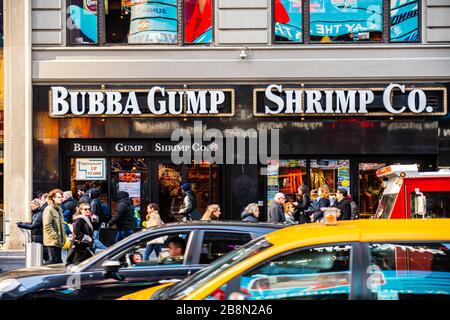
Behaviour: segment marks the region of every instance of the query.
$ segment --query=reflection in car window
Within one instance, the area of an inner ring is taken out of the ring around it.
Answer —
[[[229,253],[215,261],[207,267],[173,286],[159,296],[159,299],[180,299],[186,296],[206,283],[222,272],[224,270],[272,246],[265,238],[258,238],[235,250]]]
[[[221,257],[225,254],[240,247],[245,244],[251,241],[251,237],[249,233],[243,233],[205,232],[202,245],[200,259],[200,264],[209,264]]]
[[[369,275],[367,285],[374,298],[380,300],[428,299],[448,299],[450,292],[450,243],[425,243],[395,244],[386,243],[382,244],[370,244],[371,264],[368,271]]]
[[[240,293],[245,295],[247,300],[300,299],[347,299],[350,291],[350,261],[351,245],[341,245],[339,246],[332,246],[306,249],[292,253],[267,261],[263,265],[240,276]],[[219,292],[214,292],[215,297],[220,296]]]

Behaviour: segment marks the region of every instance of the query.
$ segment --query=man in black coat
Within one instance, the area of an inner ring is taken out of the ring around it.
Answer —
[[[63,201],[61,205],[61,209],[62,208],[65,221],[69,224],[73,222],[73,215],[75,214],[77,205],[78,205],[77,201],[74,199],[71,191],[65,191],[63,194]]]
[[[286,201],[286,196],[282,193],[277,193],[274,197],[273,203],[269,206],[268,211],[268,222],[275,223],[285,223],[286,220],[284,212],[283,205]]]
[[[115,217],[108,222],[108,226],[117,225],[116,242],[120,241],[125,238],[132,234],[135,226],[134,221],[134,211],[132,207],[128,192],[122,191],[117,192],[117,202],[115,210]]]
[[[340,188],[336,193],[337,202],[335,205],[340,211],[340,215],[338,219],[339,220],[351,220],[352,213],[351,212],[351,203],[348,199],[348,194],[346,189],[342,188]]]
[[[32,242],[37,243],[43,244],[43,210],[41,210],[40,202],[36,199],[31,202],[32,218],[32,223],[18,222],[17,227],[28,230],[31,230],[31,238]],[[43,255],[44,261],[48,261],[48,255],[47,251],[44,246]]]
[[[186,219],[184,220],[200,220],[201,218],[201,214],[196,208],[196,199],[194,194],[189,183],[185,183],[181,185],[181,188],[184,196],[183,201],[183,203],[180,208],[179,213],[181,215]]]
[[[319,221],[324,218],[323,217],[324,215],[322,209],[330,206],[330,202],[328,198],[327,197],[327,191],[326,187],[319,187],[318,190],[318,198],[312,203],[313,209],[314,207],[314,212],[312,215],[312,221]]]

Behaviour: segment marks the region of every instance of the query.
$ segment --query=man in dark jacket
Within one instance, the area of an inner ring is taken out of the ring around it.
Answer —
[[[351,204],[347,197],[348,197],[347,189],[341,188],[337,190],[336,194],[337,202],[335,205],[340,211],[340,215],[338,220],[351,220],[351,215],[352,217],[351,210]]]
[[[119,191],[117,195],[117,202],[115,210],[115,216],[110,222],[109,220],[108,226],[117,225],[116,242],[120,241],[133,233],[134,225],[134,213],[129,196],[128,192],[123,191]]]
[[[286,220],[284,212],[283,205],[286,201],[286,196],[282,193],[277,193],[274,197],[273,203],[269,206],[268,213],[268,222],[275,223],[285,223]]]
[[[89,193],[91,201],[90,203],[91,213],[91,219],[94,230],[93,235],[94,243],[93,250],[103,250],[107,248],[100,240],[100,229],[109,221],[109,217],[106,216],[103,210],[102,204],[99,198],[101,192],[96,188],[92,188]]]
[[[191,191],[191,186],[189,183],[185,183],[180,186],[184,195],[183,203],[180,208],[179,213],[181,215],[187,220],[200,220],[201,218],[201,214],[196,208],[196,201],[195,196],[192,190]]]
[[[32,242],[37,243],[43,244],[43,222],[42,220],[43,216],[43,212],[41,209],[40,203],[38,200],[34,200],[31,202],[32,218],[32,223],[18,222],[17,227],[28,230],[31,230],[31,238]],[[44,261],[48,261],[48,255],[47,250],[43,247],[43,257]]]
[[[63,201],[61,205],[61,209],[62,208],[65,221],[70,224],[73,222],[73,216],[76,212],[76,208],[78,204],[76,200],[74,199],[71,191],[65,191],[63,194]]]
[[[79,202],[90,203],[89,188],[87,185],[82,185],[78,187],[77,194],[79,197]]]
[[[318,190],[318,198],[312,203],[313,209],[314,207],[314,212],[312,215],[312,221],[319,221],[324,218],[323,217],[323,213],[322,208],[330,207],[330,201],[328,198],[328,189],[325,187],[319,187]]]

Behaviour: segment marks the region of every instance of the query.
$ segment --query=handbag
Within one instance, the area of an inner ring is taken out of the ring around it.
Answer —
[[[62,249],[68,250],[69,248],[70,250],[71,245],[71,241],[70,241],[68,236],[67,238],[66,236],[64,245]]]

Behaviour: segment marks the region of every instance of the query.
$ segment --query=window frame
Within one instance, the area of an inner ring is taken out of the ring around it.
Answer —
[[[367,285],[367,281],[371,274],[367,273],[371,265],[370,261],[371,259],[370,248],[369,246],[373,244],[379,244],[408,245],[417,244],[419,243],[425,245],[427,244],[450,243],[450,240],[417,240],[399,241],[393,240],[391,241],[379,241],[361,242],[362,256],[363,259],[361,264],[360,273],[363,281],[361,283],[360,289],[364,300],[372,300],[379,301],[375,295],[370,290]]]
[[[212,290],[204,297],[201,299],[205,299],[222,286],[227,285],[225,292],[230,293],[237,288],[234,286],[240,285],[240,279],[242,275],[260,268],[269,261],[272,261],[294,253],[310,249],[327,247],[332,246],[343,246],[347,245],[351,246],[350,253],[349,269],[351,282],[350,285],[350,291],[346,300],[356,300],[362,298],[362,287],[359,283],[360,279],[358,278],[362,275],[361,270],[362,247],[360,242],[338,242],[336,243],[328,243],[318,244],[296,248],[276,254],[242,271],[237,275]],[[228,288],[228,284],[231,284],[232,288]],[[224,300],[228,299],[227,294]],[[358,272],[353,272],[355,270]]]
[[[143,47],[166,46],[182,47],[187,46],[208,46],[215,45],[216,32],[215,28],[216,6],[216,0],[212,0],[212,10],[211,15],[212,23],[211,27],[212,31],[212,41],[209,43],[185,43],[185,0],[177,0],[177,42],[175,43],[110,43],[106,41],[106,27],[105,4],[106,0],[97,0],[97,25],[98,39],[97,43],[78,44],[72,43],[71,44],[70,37],[71,32],[65,24],[66,38],[66,45],[70,47],[83,47],[87,46],[102,47],[125,47],[132,46]],[[65,10],[66,22],[68,18],[68,8],[71,4],[72,0],[67,0]]]
[[[381,0],[382,10],[382,37],[380,41],[333,41],[327,42],[313,41],[311,40],[310,27],[311,18],[310,13],[310,0],[302,0],[302,15],[303,19],[302,24],[302,42],[278,41],[275,40],[275,1],[271,0],[271,35],[272,45],[300,45],[298,44],[307,45],[343,45],[341,44],[354,45],[393,44],[409,44],[413,45],[422,43],[422,2],[418,0],[418,40],[413,42],[411,41],[392,41],[390,36],[391,32],[390,14],[391,4],[391,0]]]
[[[231,234],[229,233],[244,235],[242,234],[247,234],[252,238],[248,242],[244,243],[244,245],[247,243],[255,239],[253,232],[250,231],[232,230],[208,229],[210,230],[199,230],[197,233],[197,245],[193,250],[194,254],[193,255],[192,264],[195,265],[207,266],[211,264],[212,263],[206,264],[200,264],[202,245],[203,245],[203,241],[205,237],[205,233],[209,233],[224,234],[224,233]]]

